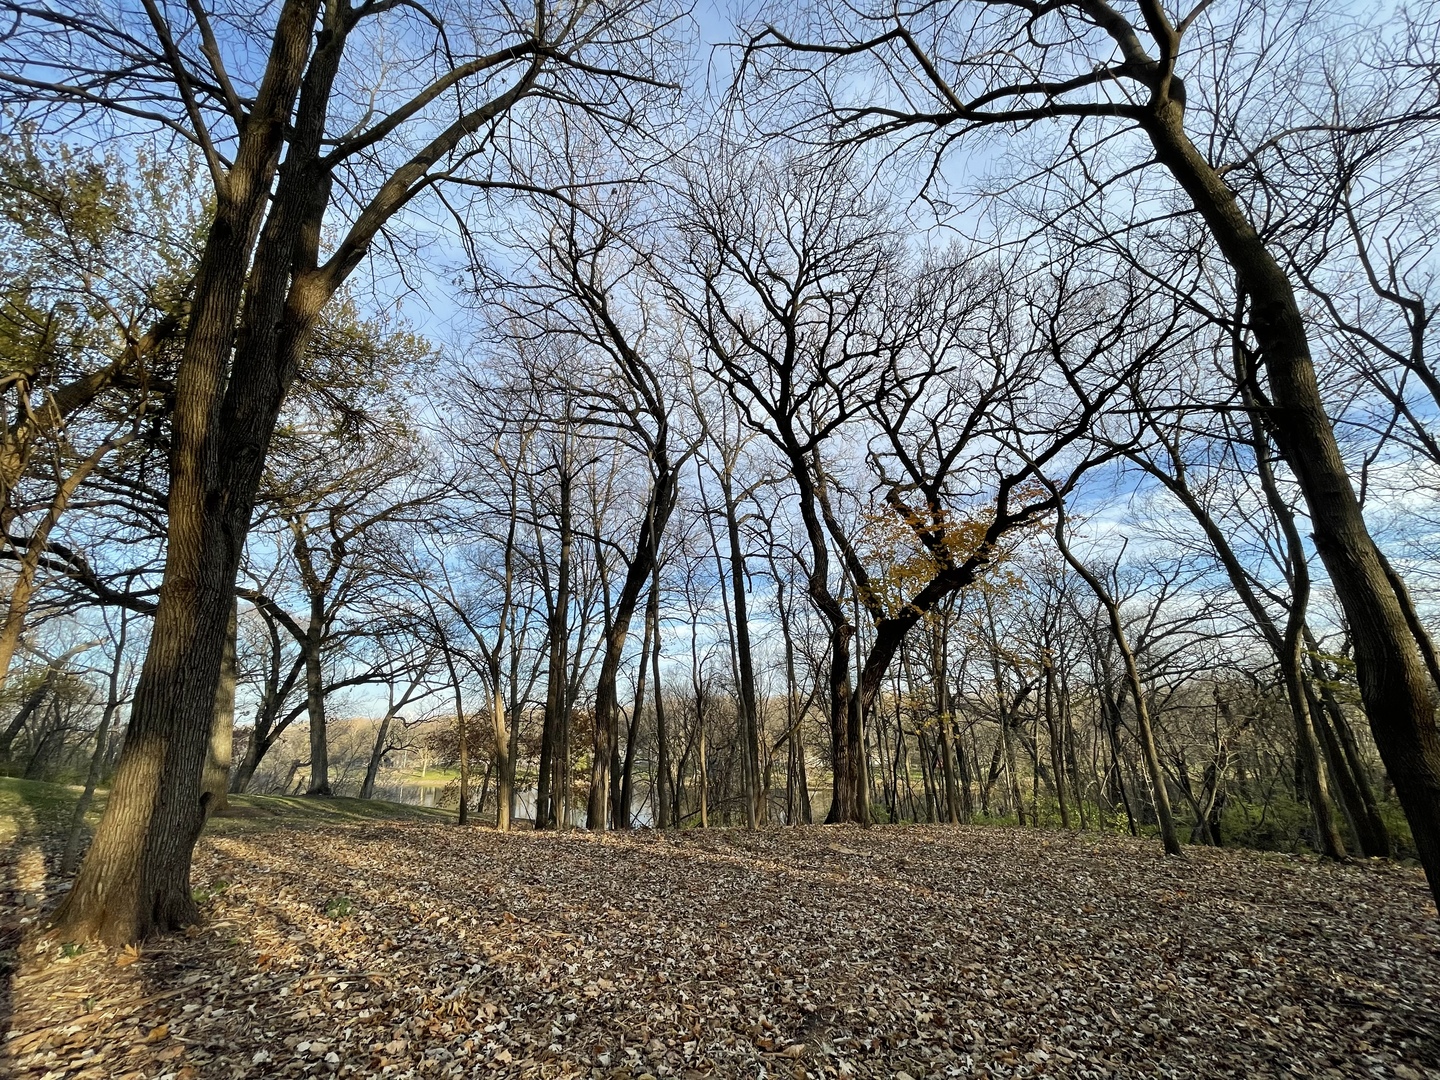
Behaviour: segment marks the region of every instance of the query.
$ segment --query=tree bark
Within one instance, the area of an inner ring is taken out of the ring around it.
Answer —
[[[367,766],[366,774],[361,786],[358,798],[364,800],[373,799],[378,773],[388,748],[388,733],[396,712],[390,708],[382,718]]]
[[[232,608],[222,656],[220,674],[215,697],[212,728],[203,781],[203,790],[211,799],[209,813],[227,808],[233,754],[235,697],[237,678],[237,652],[238,615],[236,601],[232,600]]]
[[[1249,299],[1248,325],[1255,338],[1271,397],[1265,412],[1267,425],[1295,476],[1308,507],[1315,547],[1326,567],[1350,628],[1361,692],[1374,737],[1408,819],[1434,897],[1440,904],[1440,742],[1436,690],[1412,626],[1417,620],[1398,595],[1365,522],[1319,389],[1303,317],[1289,279],[1220,176],[1192,143],[1183,128],[1183,105],[1169,96],[1153,102],[1143,124],[1159,159],[1189,196],[1236,275],[1239,291]]]

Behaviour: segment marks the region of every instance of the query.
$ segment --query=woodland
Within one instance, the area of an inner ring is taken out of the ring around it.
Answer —
[[[1,1059],[22,1076],[506,1075],[1425,1075],[1440,1059],[1440,381],[1431,300],[1440,301],[1440,4],[1337,0],[831,0],[696,7],[679,0],[0,0],[0,980]]]

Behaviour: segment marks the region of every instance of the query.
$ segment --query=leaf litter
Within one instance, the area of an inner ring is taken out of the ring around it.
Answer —
[[[206,921],[186,934],[115,952],[19,935],[19,899],[3,911],[12,952],[0,1072],[30,1080],[273,1077],[889,1077],[1396,1077],[1440,1076],[1440,923],[1418,870],[1386,864],[1331,865],[1310,858],[1191,848],[1183,861],[1166,859],[1155,844],[1121,838],[989,828],[894,827],[553,835],[396,823],[205,838],[197,852],[195,878]]]

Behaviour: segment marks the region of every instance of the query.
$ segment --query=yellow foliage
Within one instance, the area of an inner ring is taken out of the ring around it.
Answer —
[[[891,502],[874,508],[863,515],[855,547],[858,555],[871,570],[868,594],[864,599],[868,606],[878,607],[886,617],[896,617],[915,596],[946,569],[960,566],[978,557],[982,564],[977,570],[977,582],[994,585],[1008,580],[1001,569],[1011,547],[1003,540],[985,551],[986,535],[994,520],[994,506],[984,505],[958,511],[936,508],[918,511]]]

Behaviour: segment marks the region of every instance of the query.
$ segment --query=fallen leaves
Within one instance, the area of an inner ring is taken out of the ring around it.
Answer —
[[[1188,1076],[1423,1076],[1440,1065],[1440,928],[1418,872],[1196,849],[1181,863],[1135,841],[1059,834],[963,828],[808,829],[634,836],[536,835],[397,824],[207,839],[197,857],[197,884],[219,880],[199,935],[156,942],[129,958],[95,949],[58,964],[52,952],[29,955],[12,988],[15,1011],[0,1062],[15,1077],[603,1077],[664,1080],[686,1077]]]

